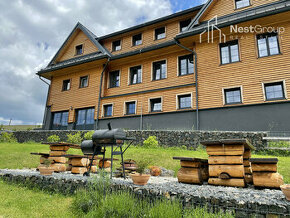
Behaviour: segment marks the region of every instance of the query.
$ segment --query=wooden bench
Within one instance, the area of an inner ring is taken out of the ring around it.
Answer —
[[[195,184],[201,184],[208,179],[208,163],[207,159],[194,158],[186,157],[173,157],[174,160],[180,160],[180,163],[181,167],[178,172],[177,174],[178,182],[184,183]]]

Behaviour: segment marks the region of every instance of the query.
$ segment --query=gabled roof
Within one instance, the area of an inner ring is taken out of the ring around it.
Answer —
[[[219,28],[221,28],[240,23],[260,18],[276,14],[285,12],[290,11],[290,0],[279,0],[281,1],[272,2],[268,4],[261,5],[259,6],[234,13],[223,16],[218,18],[218,23],[216,26]],[[198,34],[202,33],[208,26],[208,22],[203,22],[198,25],[193,25],[185,31],[178,34],[175,38],[175,39],[179,39]]]
[[[48,65],[47,67],[51,67],[50,66],[55,63],[54,62],[63,48],[66,46],[69,40],[74,34],[77,30],[81,30],[90,40],[99,50],[103,55],[107,55],[107,56],[111,57],[111,53],[98,42],[97,37],[96,35],[95,35],[83,25],[79,22],[78,22],[72,31],[66,39],[65,41],[55,55]]]
[[[208,0],[203,6],[191,22],[187,28],[187,30],[191,29],[194,26],[198,25],[200,23],[199,21],[202,16],[207,10],[214,1],[217,1],[215,0]]]

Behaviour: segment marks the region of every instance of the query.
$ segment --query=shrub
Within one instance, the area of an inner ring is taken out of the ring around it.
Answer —
[[[156,136],[149,136],[145,141],[144,139],[143,146],[145,148],[158,148],[159,146],[159,144],[156,138]]]
[[[277,148],[290,148],[290,144],[289,141],[280,141],[274,142],[276,141],[271,141],[268,143],[268,147]]]
[[[81,135],[81,132],[77,132],[77,133],[73,135],[74,134],[67,134],[67,139],[68,137],[67,141],[70,143],[75,144],[79,144],[81,143],[83,139]]]
[[[0,134],[0,142],[11,143],[16,143],[17,141],[17,140],[14,135],[13,133],[3,132]]]
[[[47,138],[47,142],[54,143],[55,142],[59,142],[60,141],[60,137],[57,135],[52,135]]]
[[[94,132],[95,131],[90,131],[86,133],[85,132],[84,139],[87,140],[92,140],[92,136]]]

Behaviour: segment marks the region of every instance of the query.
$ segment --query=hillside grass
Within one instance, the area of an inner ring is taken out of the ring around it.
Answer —
[[[7,125],[0,125],[0,130],[3,129],[3,130],[18,131],[32,130],[36,128],[40,128],[43,126],[39,125],[9,125],[11,126]]]
[[[131,146],[125,153],[124,158],[136,160],[145,159],[149,160],[150,165],[162,166],[163,168],[174,170],[176,175],[176,173],[180,167],[179,161],[171,159],[175,156],[193,157],[202,158],[207,158],[208,156],[204,149],[195,150],[189,150],[178,148],[146,148]],[[20,169],[27,168],[36,168],[39,163],[39,156],[31,155],[30,152],[38,152],[49,153],[49,146],[36,143],[0,143],[0,168]],[[285,183],[290,183],[290,172],[289,168],[290,162],[290,157],[283,157],[278,156],[279,161],[278,164],[278,172],[283,175]],[[73,154],[82,154],[80,149],[69,149],[68,153]],[[254,154],[252,157],[263,158],[270,158],[276,156]],[[120,166],[120,161],[114,161],[115,168]],[[110,150],[109,148],[106,156],[110,158]]]

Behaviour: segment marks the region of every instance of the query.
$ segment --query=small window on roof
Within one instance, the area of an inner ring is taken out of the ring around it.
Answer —
[[[185,31],[191,22],[191,19],[186,19],[188,20],[181,21],[180,24],[180,32],[181,32]]]
[[[83,54],[83,45],[81,44],[82,45],[77,45],[75,49],[76,50],[75,55],[79,55]]]
[[[113,42],[112,45],[112,51],[117,51],[121,50],[121,40],[117,40]]]
[[[166,37],[165,28],[166,27],[160,27],[162,28],[155,29],[155,40],[157,40],[162,39]]]
[[[141,34],[134,35],[132,38],[133,47],[134,46],[141,45],[142,43],[142,34],[140,33]]]
[[[250,0],[235,0],[236,5],[236,9],[244,8],[245,7],[250,6]]]

